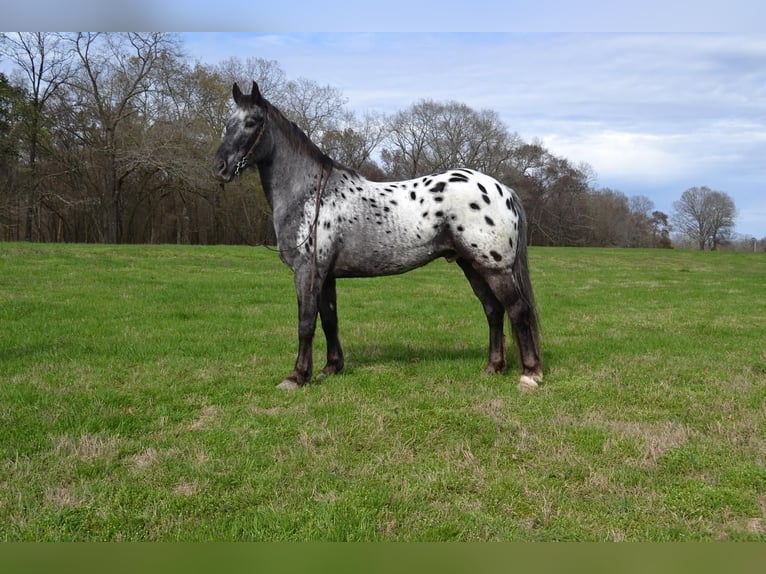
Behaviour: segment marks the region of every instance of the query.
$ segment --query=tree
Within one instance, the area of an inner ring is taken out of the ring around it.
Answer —
[[[337,130],[342,120],[346,99],[338,89],[329,85],[322,86],[311,80],[304,78],[299,78],[285,84],[283,97],[278,100],[283,102],[281,109],[289,119],[297,124],[313,142],[320,142],[325,134],[329,131]]]
[[[15,183],[17,178],[20,152],[20,129],[25,113],[28,109],[26,94],[23,89],[10,83],[4,74],[0,73],[0,240],[19,240],[25,235],[20,228],[20,220],[25,221],[26,217],[20,219],[19,206],[21,198]]]
[[[131,161],[126,161],[125,152],[135,144],[131,141],[130,124],[146,110],[146,98],[154,92],[162,90],[163,71],[171,67],[176,55],[176,39],[167,33],[77,33],[72,39],[72,46],[78,66],[77,73],[69,83],[76,106],[83,108],[86,124],[80,126],[86,145],[93,155],[90,166],[98,172],[91,175],[90,181],[101,204],[101,226],[102,240],[117,243],[123,241],[123,229],[126,206],[125,184],[132,171]]]
[[[698,245],[700,250],[704,250],[706,246],[715,251],[720,244],[731,236],[735,224],[736,210],[734,202],[728,194],[703,186],[689,188],[682,195],[680,199],[673,204],[674,209],[673,222],[676,229]]]
[[[628,199],[622,192],[613,190],[608,187],[590,192],[588,196],[588,210],[590,222],[590,229],[588,245],[604,247],[609,246],[626,246],[630,243],[631,227],[631,212]]]
[[[237,57],[231,57],[217,65],[214,71],[222,80],[222,85],[225,89],[226,97],[223,101],[228,105],[232,104],[230,96],[232,84],[236,82],[241,86],[250,86],[253,80],[257,81],[262,95],[278,107],[282,107],[285,94],[285,86],[287,82],[286,75],[284,71],[275,60],[268,60],[260,58],[249,57],[243,61]]]
[[[354,113],[344,114],[343,123],[344,127],[326,131],[319,144],[323,151],[341,164],[356,170],[372,180],[385,178],[385,175],[380,168],[372,159],[373,152],[380,144],[386,134],[386,124],[382,116],[371,114],[365,114],[360,120]]]
[[[26,140],[28,155],[28,164],[31,176],[30,181],[27,185],[25,226],[24,239],[30,242],[33,238],[34,221],[39,218],[40,201],[39,180],[37,170],[37,164],[47,104],[60,88],[71,76],[71,51],[66,47],[60,34],[45,32],[19,32],[12,35],[3,35],[1,44],[2,50],[21,71],[30,97],[28,114],[26,114]]]
[[[588,245],[588,235],[591,229],[591,223],[588,212],[589,182],[593,178],[592,169],[586,163],[576,166],[564,158],[557,157],[551,153],[539,142],[523,144],[514,150],[510,162],[514,169],[510,171],[504,180],[519,193],[524,204],[529,222],[530,234],[530,242],[539,245]]]
[[[650,223],[652,238],[652,247],[668,248],[672,247],[670,236],[671,227],[669,223],[669,219],[667,214],[658,210],[652,211]]]
[[[654,210],[654,204],[648,197],[641,195],[631,196],[628,201],[630,211],[629,234],[627,246],[632,247],[646,247],[653,246],[652,235],[652,223],[651,214]]]
[[[431,100],[424,100],[390,117],[388,134],[381,155],[386,170],[390,177],[405,179],[458,167],[464,167],[479,170],[501,179],[509,169],[513,151],[519,144],[517,136],[511,134],[495,112],[488,110],[477,111],[464,104],[453,101],[444,103]]]

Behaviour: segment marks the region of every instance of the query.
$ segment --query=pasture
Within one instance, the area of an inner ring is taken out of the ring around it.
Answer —
[[[760,254],[532,247],[529,258],[543,329],[544,382],[536,392],[518,392],[518,359],[510,346],[508,374],[484,378],[488,329],[480,307],[458,267],[443,260],[402,276],[338,281],[340,336],[346,352],[346,371],[290,393],[274,389],[294,364],[296,345],[296,304],[291,272],[266,248],[0,244],[0,541],[221,540],[441,540],[766,540],[766,257]],[[318,329],[315,345],[317,371],[323,363],[324,341]]]

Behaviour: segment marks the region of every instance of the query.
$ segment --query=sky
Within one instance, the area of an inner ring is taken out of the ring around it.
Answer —
[[[232,56],[275,59],[290,78],[303,77],[339,88],[354,111],[393,113],[423,99],[460,101],[475,109],[496,110],[507,127],[527,141],[540,140],[552,152],[575,163],[586,162],[596,173],[595,187],[609,187],[629,195],[646,195],[661,210],[671,214],[673,204],[688,187],[705,186],[730,194],[738,208],[737,233],[766,237],[766,35],[751,34],[561,33],[190,33],[182,35],[188,57],[211,65]]]
[[[282,0],[278,3],[221,1],[215,3],[135,0],[130,3],[40,0],[29,5],[0,0],[6,30],[131,30],[148,29],[179,32],[188,57],[210,65],[233,56],[275,59],[290,79],[301,77],[340,88],[351,110],[393,113],[423,99],[452,100],[497,112],[507,127],[528,141],[539,140],[554,154],[591,165],[597,177],[593,185],[651,198],[656,208],[671,214],[672,204],[688,187],[704,185],[731,195],[738,209],[737,233],[766,237],[766,3],[760,1],[646,0],[639,2],[542,0],[524,1],[389,0],[385,2]]]

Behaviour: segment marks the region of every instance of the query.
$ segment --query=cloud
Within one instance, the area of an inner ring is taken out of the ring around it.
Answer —
[[[216,36],[213,46],[205,47],[205,36],[199,36],[195,51],[276,59],[290,77],[302,76],[338,87],[348,99],[349,107],[359,112],[372,111],[394,113],[421,99],[456,100],[477,109],[496,110],[507,126],[527,140],[540,138],[550,150],[575,162],[588,162],[599,175],[596,185],[614,187],[630,195],[645,194],[668,208],[683,190],[694,185],[708,185],[731,194],[742,213],[748,213],[766,183],[766,68],[766,36],[737,34],[464,34],[417,33],[366,34],[279,34]],[[766,218],[742,218],[742,232],[766,235]]]
[[[545,146],[553,152],[576,162],[585,162],[594,167],[600,179],[611,180],[634,180],[638,185],[655,184],[664,180],[674,180],[688,174],[689,168],[684,154],[680,153],[683,136],[645,134],[605,130],[578,137],[564,136],[553,134],[541,138]]]

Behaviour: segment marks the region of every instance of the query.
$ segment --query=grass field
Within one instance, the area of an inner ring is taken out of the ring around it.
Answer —
[[[239,247],[0,245],[0,540],[55,540],[766,540],[766,259],[763,255],[645,250],[531,249],[531,263],[543,327],[545,382],[536,392],[519,393],[515,353],[507,375],[483,378],[488,333],[482,311],[457,266],[443,261],[399,277],[338,282],[340,330],[346,353],[346,372],[290,393],[274,388],[292,368],[296,346],[296,306],[291,275],[271,250]],[[323,366],[323,340],[317,336],[316,368]]]

